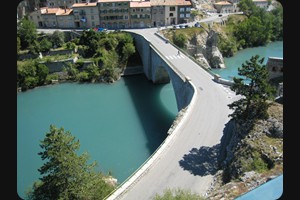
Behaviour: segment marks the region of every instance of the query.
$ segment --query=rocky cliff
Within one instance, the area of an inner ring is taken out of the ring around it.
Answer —
[[[215,175],[214,183],[208,192],[208,199],[214,200],[217,199],[232,199],[248,191],[253,189],[267,181],[283,173],[283,105],[274,102],[268,111],[270,117],[266,120],[258,120],[251,129],[247,131],[248,124],[238,124],[232,121],[227,124],[224,130],[224,134],[221,140],[221,144],[219,156],[219,166],[221,170]]]

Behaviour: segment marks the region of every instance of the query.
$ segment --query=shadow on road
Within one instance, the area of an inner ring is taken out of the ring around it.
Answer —
[[[185,170],[189,171],[192,174],[196,176],[197,175],[201,176],[210,175],[208,174],[213,175],[217,172],[218,168],[218,157],[220,146],[220,144],[218,144],[212,147],[207,147],[203,146],[198,149],[196,148],[192,148],[189,153],[184,155],[182,160],[179,161],[179,165]]]

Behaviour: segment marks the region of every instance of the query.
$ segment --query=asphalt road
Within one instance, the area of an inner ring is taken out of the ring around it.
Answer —
[[[178,55],[178,50],[169,43],[165,43],[162,39],[154,35],[157,28],[151,29],[129,30],[140,34],[147,38],[176,68],[186,76],[190,77],[192,82],[197,90],[193,106],[181,127],[173,133],[172,139],[142,176],[130,185],[122,194],[111,199],[140,200],[152,199],[155,194],[161,194],[166,188],[178,188],[187,189],[200,194],[204,195],[209,188],[213,179],[213,175],[216,171],[216,155],[221,138],[226,124],[229,120],[228,116],[231,112],[227,105],[237,98],[237,97],[229,88],[214,82],[211,75],[183,54]]]

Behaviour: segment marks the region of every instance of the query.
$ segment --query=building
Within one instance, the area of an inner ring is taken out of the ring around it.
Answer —
[[[233,3],[232,3],[228,1],[221,1],[213,4],[216,9],[218,13],[230,13],[235,11],[236,10]]]
[[[192,8],[191,0],[45,0],[46,4],[48,5],[35,10],[30,13],[30,19],[35,23],[37,27],[52,28],[104,28],[111,29],[134,28],[142,28],[154,26],[162,26],[189,22],[191,19],[190,12]]]
[[[253,0],[253,2],[256,6],[261,8],[265,10],[267,10],[267,9],[269,5],[268,0]]]
[[[99,27],[100,23],[99,16],[99,10],[97,4],[97,2],[92,2],[90,3],[76,3],[72,6],[74,18],[75,27],[78,28],[90,28]]]
[[[151,8],[152,12],[151,13],[152,21],[152,25],[155,26],[164,26],[181,23],[185,23],[190,21],[190,13],[192,6],[191,1],[189,0],[151,0]]]
[[[98,0],[98,5],[100,17],[100,27],[103,28],[113,29],[130,28],[129,12],[130,6],[130,0]]]
[[[143,1],[137,0],[139,1],[131,1],[130,4],[129,15],[130,13],[130,27],[133,28],[140,28],[151,27],[151,8],[150,1]]]
[[[69,29],[74,28],[76,28],[74,21],[73,9],[67,8],[65,9],[59,9],[59,10],[56,14],[58,27],[61,28]]]

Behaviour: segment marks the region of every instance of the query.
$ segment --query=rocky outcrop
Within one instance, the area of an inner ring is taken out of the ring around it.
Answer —
[[[206,31],[200,34],[196,35],[191,39],[187,45],[187,50],[190,55],[194,55],[195,59],[204,67],[209,68],[225,68],[224,59],[222,55],[217,46],[218,34],[217,36],[218,33],[212,30],[208,32],[206,32]]]
[[[268,111],[270,117],[266,120],[258,120],[253,126],[246,123],[242,124],[231,121],[226,126],[224,130],[224,134],[221,140],[221,146],[219,152],[219,163],[220,171],[214,176],[214,183],[208,191],[208,195],[210,200],[221,199],[232,199],[246,192],[255,188],[269,180],[283,173],[283,105],[274,102],[270,107]]]

